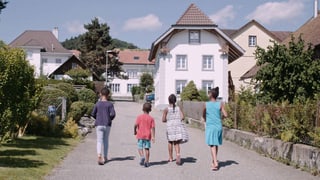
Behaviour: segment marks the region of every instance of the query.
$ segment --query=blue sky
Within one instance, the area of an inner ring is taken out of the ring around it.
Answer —
[[[141,48],[149,49],[152,43],[173,24],[178,20],[191,3],[193,3],[212,19],[220,28],[235,29],[239,28],[251,20],[254,19],[270,30],[294,31],[302,25],[313,16],[314,10],[314,0],[249,0],[188,0],[89,0],[8,0],[7,8],[3,9],[0,15],[0,39],[9,43],[26,30],[51,30],[55,27],[59,27],[59,42],[86,32],[82,25],[90,23],[94,17],[98,17],[101,22],[106,23],[110,28],[110,34],[113,38],[117,38],[134,44]]]

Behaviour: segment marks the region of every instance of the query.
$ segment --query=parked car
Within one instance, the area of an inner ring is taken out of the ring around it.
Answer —
[[[145,96],[146,102],[150,102],[154,101],[155,97],[155,94],[153,93],[149,94],[146,94],[146,98]]]

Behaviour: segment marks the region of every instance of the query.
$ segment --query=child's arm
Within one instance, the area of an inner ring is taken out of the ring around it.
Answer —
[[[155,140],[155,127],[151,128],[151,139],[154,144]]]
[[[137,133],[137,127],[138,127],[135,123],[134,128],[134,135],[138,134]]]
[[[167,107],[163,112],[162,118],[162,122],[166,122],[167,121],[166,118],[168,110]]]
[[[206,107],[204,103],[202,116],[205,122],[206,122]]]
[[[224,107],[224,106],[223,102],[221,105],[221,109],[223,116],[223,118],[227,118],[227,113]]]

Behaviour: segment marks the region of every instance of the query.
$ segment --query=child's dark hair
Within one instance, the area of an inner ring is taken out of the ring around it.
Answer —
[[[147,102],[143,104],[143,110],[142,108],[143,111],[148,113],[151,112],[152,107],[151,103]]]
[[[219,95],[219,87],[217,87],[210,90],[211,97],[215,98],[213,99],[217,99],[217,98]]]
[[[100,92],[102,96],[104,96],[108,97],[110,93],[109,89],[105,87],[103,88],[102,88]]]
[[[168,98],[169,104],[172,104],[173,106],[173,112],[175,110],[176,102],[176,96],[173,94],[171,94]]]

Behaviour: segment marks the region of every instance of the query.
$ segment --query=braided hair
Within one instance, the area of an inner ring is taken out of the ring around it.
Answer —
[[[169,104],[172,104],[173,106],[173,111],[175,111],[176,101],[176,96],[173,94],[171,94],[168,98]]]

